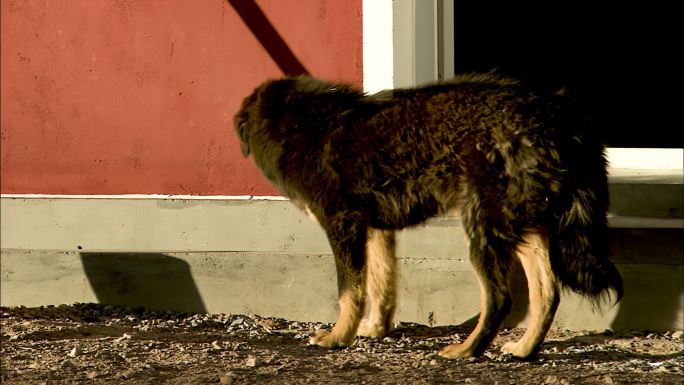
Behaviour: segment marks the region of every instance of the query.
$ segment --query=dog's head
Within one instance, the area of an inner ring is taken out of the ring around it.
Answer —
[[[247,156],[254,151],[256,143],[263,143],[264,139],[279,142],[287,136],[287,131],[294,126],[291,121],[301,121],[305,115],[313,111],[321,112],[322,104],[328,107],[341,105],[344,100],[355,100],[363,94],[349,86],[330,83],[306,76],[298,76],[266,81],[255,89],[252,94],[245,98],[234,120],[235,128],[240,141],[243,155]]]
[[[245,157],[249,155],[252,149],[250,144],[254,134],[264,130],[273,130],[282,116],[287,112],[286,107],[289,97],[297,87],[297,83],[301,81],[301,78],[285,78],[283,79],[266,81],[260,85],[248,96],[244,98],[240,109],[235,116],[234,121],[236,132],[239,138],[242,152]]]

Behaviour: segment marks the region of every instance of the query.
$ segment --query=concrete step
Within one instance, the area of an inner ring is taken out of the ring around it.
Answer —
[[[609,184],[611,205],[610,210],[612,221],[616,226],[622,227],[639,225],[638,221],[628,219],[624,220],[618,219],[623,217],[642,218],[644,227],[661,227],[668,222],[663,220],[671,219],[672,227],[679,228],[683,227],[684,209],[684,154],[682,149],[632,149],[614,148],[607,151],[610,163],[609,172]]]

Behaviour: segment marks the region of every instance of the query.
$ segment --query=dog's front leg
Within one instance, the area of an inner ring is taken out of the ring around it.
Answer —
[[[342,212],[326,218],[318,218],[325,230],[329,240],[336,261],[340,312],[336,323],[332,331],[320,331],[308,341],[313,344],[328,348],[336,348],[348,346],[353,342],[360,320],[364,305],[364,289],[362,275],[363,268],[365,261],[365,250],[367,226],[362,219],[362,215],[346,212]]]
[[[365,270],[364,279],[369,304],[367,318],[362,319],[356,335],[373,338],[382,338],[392,329],[392,318],[395,310],[396,300],[396,272],[395,239],[394,230],[381,230],[369,227],[367,236]]]

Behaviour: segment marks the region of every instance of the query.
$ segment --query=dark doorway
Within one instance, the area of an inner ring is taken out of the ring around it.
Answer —
[[[606,144],[613,147],[683,147],[680,137],[681,123],[674,117],[681,107],[681,66],[678,58],[681,45],[680,33],[675,34],[678,24],[675,3],[633,2],[593,2],[571,1],[522,2],[456,1],[454,14],[455,39],[455,72],[496,70],[501,73],[516,76],[545,87],[566,88],[569,93],[585,103],[588,111],[597,123]]]

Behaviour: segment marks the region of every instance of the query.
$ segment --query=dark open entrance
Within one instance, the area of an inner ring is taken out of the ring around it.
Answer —
[[[520,2],[466,1],[455,0],[455,72],[498,70],[502,73],[524,78],[528,81],[550,87],[563,87],[586,103],[589,112],[598,123],[605,143],[613,147],[683,147],[680,137],[681,125],[674,115],[680,108],[681,63],[677,57],[681,42],[675,33],[677,12],[674,3],[634,2],[594,2],[572,1]]]

